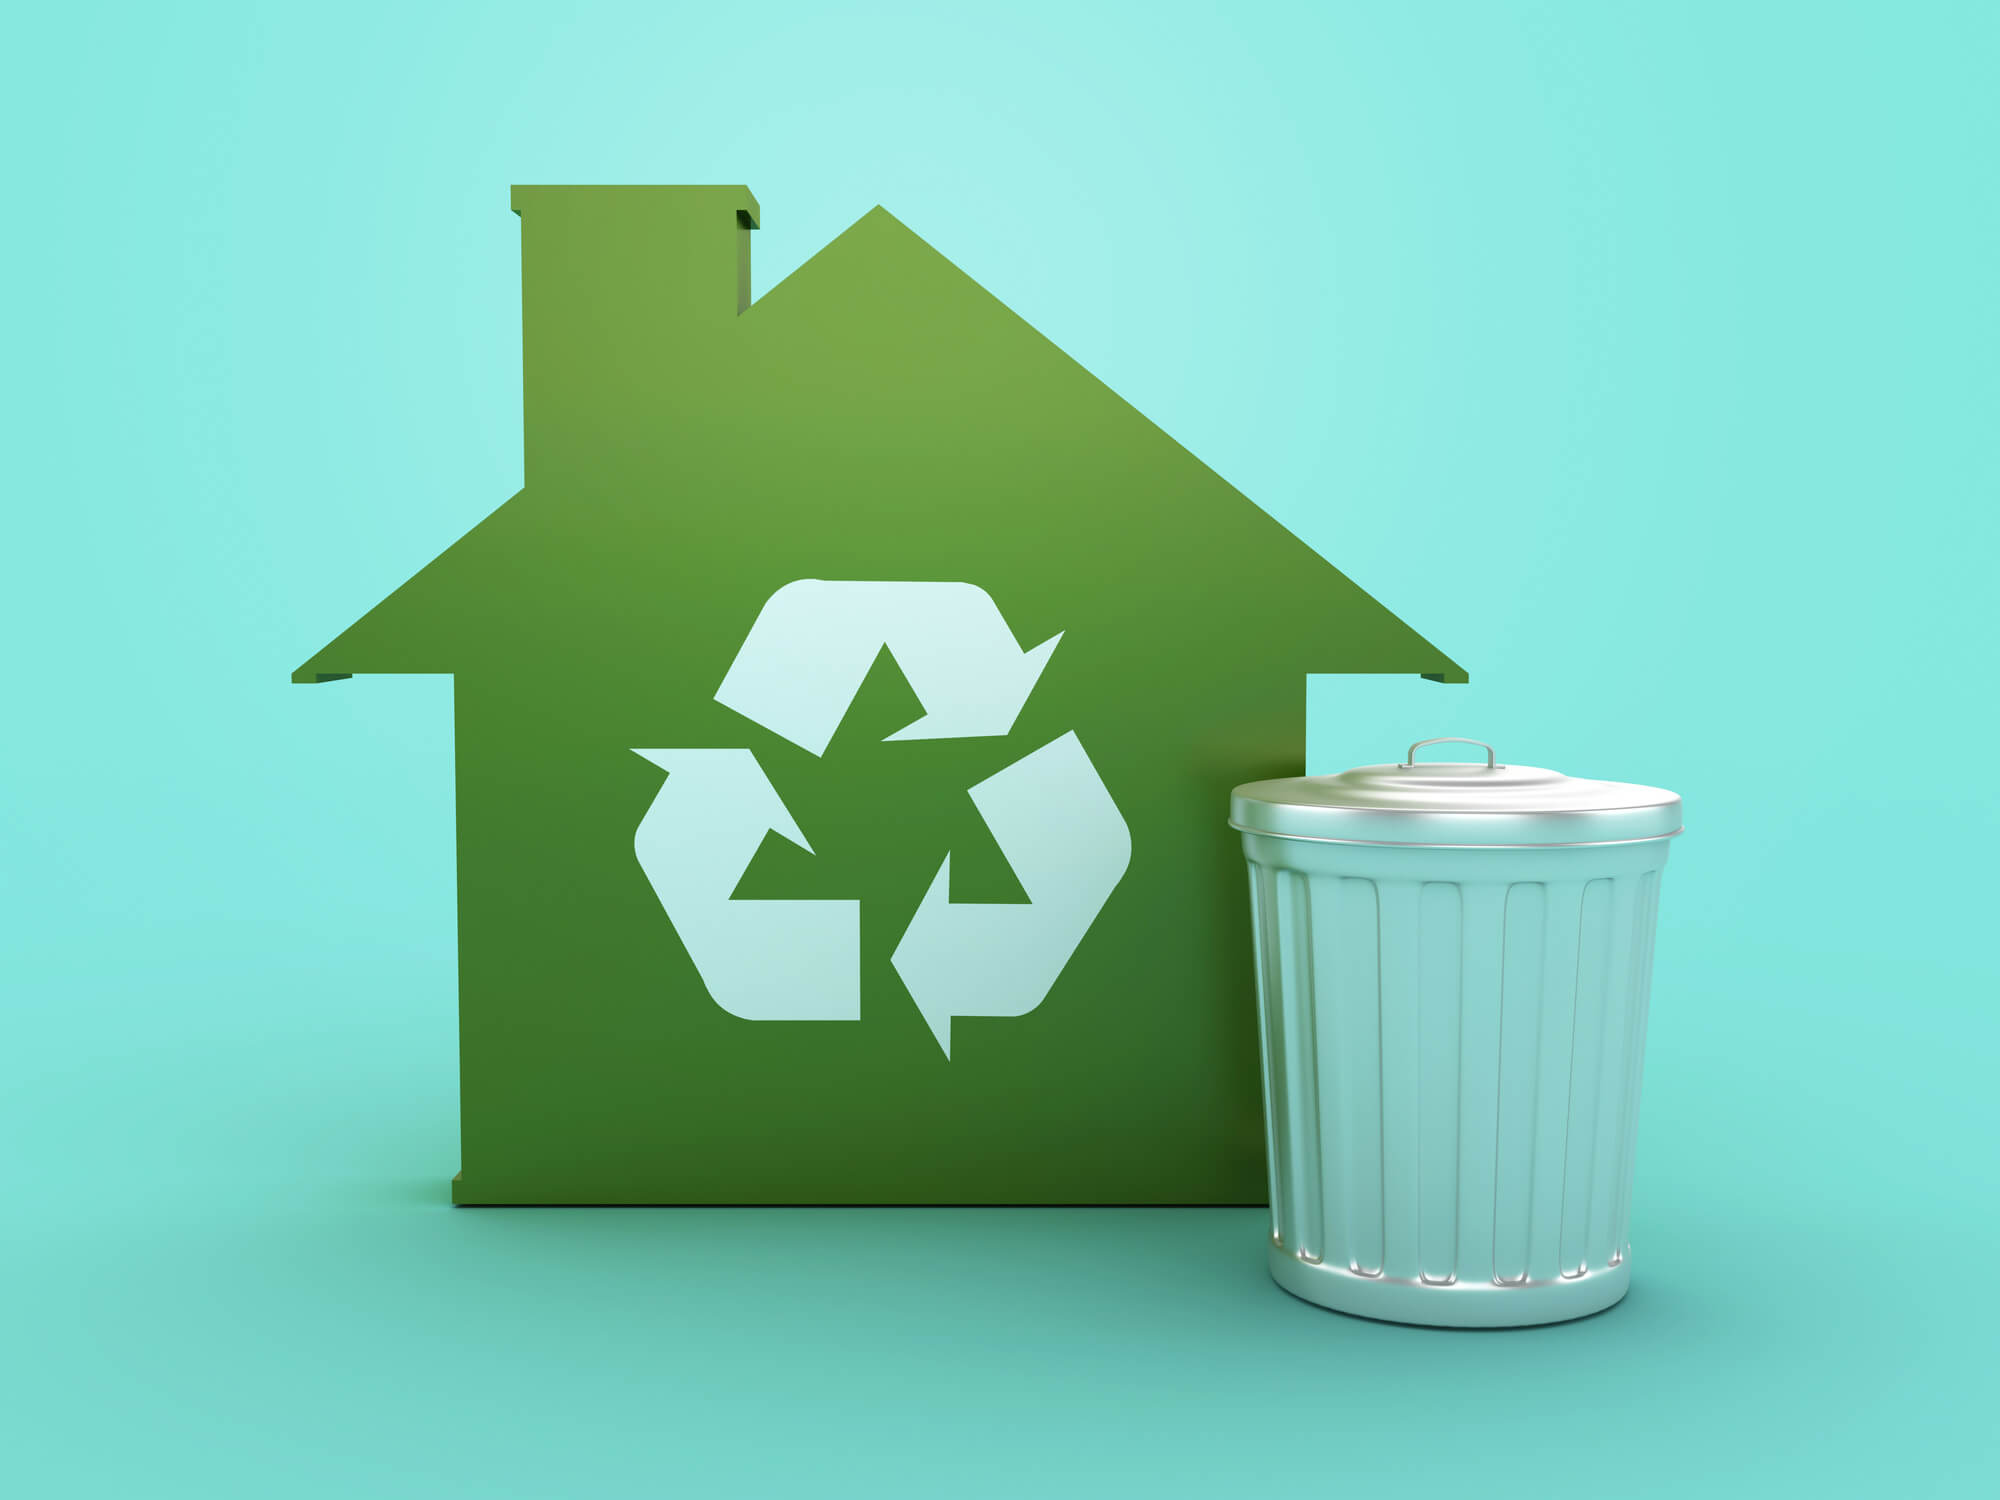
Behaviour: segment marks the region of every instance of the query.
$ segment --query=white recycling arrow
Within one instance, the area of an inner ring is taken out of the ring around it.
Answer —
[[[854,1020],[860,1017],[860,902],[851,900],[731,901],[731,895],[770,829],[812,853],[810,845],[749,749],[642,749],[635,752],[668,772],[668,778],[641,821],[634,839],[638,860],[714,1001],[730,1013],[749,1020]]]
[[[1029,904],[954,903],[949,900],[950,856],[946,858],[894,952],[893,963],[948,1058],[953,1016],[1022,1016],[1039,1006],[1130,864],[1130,831],[1074,732],[1068,733],[974,786],[970,794],[1029,899]]]
[[[785,584],[767,600],[714,697],[722,703],[816,755],[823,753],[882,647],[887,646],[926,711],[924,717],[887,737],[896,740],[997,736],[1008,733],[1061,635],[1023,652],[991,597],[978,586],[960,582],[805,580]]]

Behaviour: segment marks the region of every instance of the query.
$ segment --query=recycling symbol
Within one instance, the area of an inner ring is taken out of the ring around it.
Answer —
[[[881,650],[888,649],[926,712],[888,740],[1003,736],[1009,733],[1062,635],[1023,652],[989,594],[968,582],[802,580],[785,584],[764,603],[714,699],[818,757],[823,754]],[[954,1016],[1019,1017],[1039,1007],[1130,864],[1130,831],[1074,731],[1023,755],[968,791],[1028,899],[1026,903],[952,902],[948,852],[892,954],[892,963],[948,1059]],[[853,1021],[861,1018],[861,903],[857,900],[738,900],[731,896],[770,830],[812,853],[812,847],[750,748],[637,749],[669,776],[639,823],[634,844],[639,863],[715,1003],[735,1016],[758,1021]]]

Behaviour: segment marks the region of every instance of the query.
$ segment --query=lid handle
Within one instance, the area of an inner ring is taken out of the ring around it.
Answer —
[[[1501,769],[1496,763],[1495,751],[1491,744],[1473,739],[1446,736],[1423,740],[1410,745],[1405,761],[1397,769],[1410,769],[1415,767],[1415,755],[1418,750],[1427,746],[1443,743],[1461,743],[1479,746],[1487,752],[1487,769]]]

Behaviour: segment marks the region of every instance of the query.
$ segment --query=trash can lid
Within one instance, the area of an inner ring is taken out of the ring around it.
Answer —
[[[1267,780],[1237,786],[1231,797],[1230,824],[1238,830],[1280,837],[1356,843],[1466,847],[1583,845],[1632,842],[1670,837],[1683,829],[1680,796],[1656,787],[1571,777],[1540,767],[1500,764],[1485,742],[1446,737],[1413,744],[1402,763],[1362,766],[1335,775]],[[1487,751],[1484,761],[1418,763],[1416,751],[1436,743],[1475,744]]]

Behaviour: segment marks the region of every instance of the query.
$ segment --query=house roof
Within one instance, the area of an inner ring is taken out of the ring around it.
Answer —
[[[1301,671],[1409,672],[1463,682],[1464,671],[885,211],[876,207],[753,305],[748,299],[748,244],[761,212],[747,188],[517,188],[512,200],[523,221],[527,486],[294,673],[295,682],[325,681],[362,671],[447,672],[474,669],[498,650],[511,662],[553,650],[550,621],[560,615],[582,629],[669,629],[668,617],[645,616],[654,595],[696,595],[733,569],[783,582],[800,576],[930,577],[976,558],[1023,594],[1048,584],[1118,596],[1111,619],[1148,622],[1164,646],[1196,615],[1203,631],[1233,633],[1242,649],[1298,656]]]

